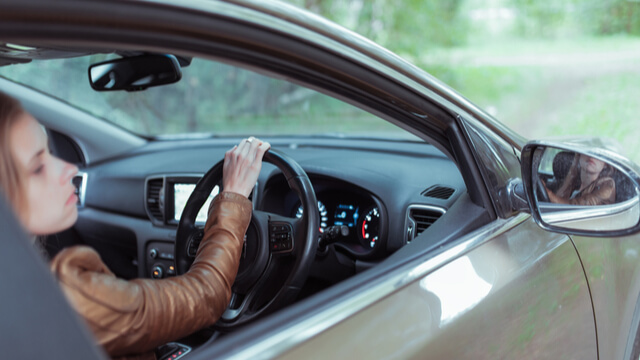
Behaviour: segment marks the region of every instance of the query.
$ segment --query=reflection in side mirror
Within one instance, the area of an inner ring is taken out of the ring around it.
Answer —
[[[138,56],[116,59],[94,64],[89,67],[89,79],[92,88],[97,91],[112,91],[116,90],[137,91],[144,90],[150,87],[174,83],[180,80],[182,76],[180,66],[177,59],[172,55],[160,55],[150,54]]]
[[[600,236],[614,236],[639,231],[640,211],[640,195],[638,183],[640,176],[631,163],[614,153],[588,146],[571,146],[530,143],[523,150],[523,174],[526,191],[534,217],[541,226],[551,230],[581,235]]]

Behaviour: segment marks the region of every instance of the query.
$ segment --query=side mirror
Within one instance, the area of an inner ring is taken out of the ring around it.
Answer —
[[[600,147],[598,142],[584,140],[564,143],[530,142],[522,149],[522,175],[528,205],[535,220],[539,225],[547,230],[571,234],[598,237],[606,237],[627,235],[640,231],[640,173],[636,165],[614,152]]]
[[[150,87],[174,83],[180,80],[182,75],[180,66],[178,60],[172,55],[165,55],[150,54],[138,56],[116,59],[94,64],[89,67],[88,71],[90,84],[93,89],[97,91],[112,91],[116,90],[137,91],[144,90]]]

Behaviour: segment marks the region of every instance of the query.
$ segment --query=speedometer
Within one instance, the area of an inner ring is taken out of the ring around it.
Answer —
[[[328,220],[328,214],[327,210],[325,206],[322,202],[318,201],[318,207],[320,218],[320,229],[319,229],[321,233],[326,229]],[[302,205],[300,205],[295,214],[296,218],[301,218],[303,214],[303,209]]]
[[[379,240],[379,233],[380,215],[378,207],[373,207],[365,214],[363,218],[358,232],[362,245],[368,248],[374,248]]]

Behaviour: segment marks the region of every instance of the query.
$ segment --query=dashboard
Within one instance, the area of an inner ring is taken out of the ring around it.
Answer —
[[[308,173],[318,201],[321,232],[337,227],[346,230],[325,249],[319,250],[310,275],[321,280],[319,287],[328,286],[377,264],[411,242],[446,213],[448,221],[435,223],[439,229],[431,231],[429,242],[435,246],[448,235],[463,231],[471,219],[449,213],[458,203],[463,214],[468,197],[463,179],[456,165],[436,148],[426,143],[344,139],[275,138],[267,140],[276,148],[293,158]],[[109,267],[121,278],[173,276],[173,244],[182,207],[199,178],[224,156],[225,151],[232,147],[236,140],[209,139],[182,141],[154,141],[125,156],[89,166],[83,169],[87,176],[83,184],[85,204],[80,211],[75,230],[83,242],[97,249]],[[265,163],[251,198],[255,209],[289,217],[301,216],[300,201],[288,185],[280,170],[271,164]]]

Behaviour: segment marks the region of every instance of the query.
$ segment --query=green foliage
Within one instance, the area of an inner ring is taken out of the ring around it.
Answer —
[[[406,0],[401,2],[390,0],[351,1],[335,0],[290,0],[289,2],[308,9],[350,29],[398,53],[415,53],[416,48],[425,48],[431,46],[451,46],[465,44],[468,27],[468,21],[464,17],[460,10],[464,0]]]
[[[584,4],[588,11],[584,11],[587,19],[592,20],[584,25],[591,30],[594,34],[604,35],[624,33],[636,35],[640,35],[640,3],[635,1],[621,0],[610,0],[612,1],[600,2],[591,1]]]
[[[548,134],[596,135],[617,140],[621,146],[620,152],[640,164],[640,144],[637,140],[640,136],[640,129],[636,120],[637,116],[640,111],[640,104],[637,100],[640,96],[640,74],[633,69],[600,77],[594,77],[585,81],[584,86],[578,90],[573,101],[567,103],[543,120],[550,125],[547,130]]]
[[[442,0],[432,1],[413,0],[404,2],[403,6],[397,6],[397,2],[394,2],[395,8],[393,20],[394,28],[389,30],[389,45],[396,51],[403,53],[413,53],[416,48],[427,48],[435,46],[443,46],[447,47],[464,44],[466,40],[467,29],[466,24],[459,11],[462,0]]]
[[[625,0],[567,0],[563,1],[545,0],[511,0],[513,6],[517,11],[517,29],[520,35],[532,37],[554,37],[567,32],[585,32],[589,34],[599,35],[624,34],[640,35],[640,2]]]
[[[586,33],[596,35],[626,34],[640,35],[640,1],[629,0],[494,0],[489,2],[474,0],[403,0],[399,1],[385,0],[354,1],[332,0],[287,0],[292,3],[328,18],[398,53],[414,55],[426,48],[459,46],[467,43],[473,35],[488,36],[496,35],[481,30],[505,19],[492,19],[480,27],[480,34],[470,33],[473,28],[470,11],[481,9],[506,11],[514,15],[508,27],[511,34],[528,38],[552,38]]]
[[[640,135],[635,119],[640,111],[637,100],[640,95],[639,80],[637,74],[640,52],[640,1],[634,0],[470,0],[438,1],[408,0],[391,2],[386,0],[360,1],[318,0],[309,1],[291,0],[386,46],[443,81],[477,104],[495,114],[499,119],[525,136],[537,138],[550,136],[583,135],[605,136],[618,140],[633,160],[640,161],[640,146],[636,140]]]
[[[555,36],[558,30],[568,18],[572,4],[570,2],[550,0],[512,0],[517,13],[516,29],[520,35],[534,37],[551,37]]]

